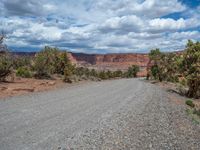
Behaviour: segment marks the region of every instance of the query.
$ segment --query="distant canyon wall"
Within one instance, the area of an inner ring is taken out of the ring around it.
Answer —
[[[82,66],[87,67],[91,69],[104,70],[110,70],[114,71],[119,69],[124,71],[128,69],[131,65],[137,65],[140,67],[140,71],[138,74],[138,76],[146,76],[146,71],[149,60],[148,54],[132,54],[134,53],[126,54],[93,54],[75,53],[70,53],[69,56],[71,60],[79,66]]]

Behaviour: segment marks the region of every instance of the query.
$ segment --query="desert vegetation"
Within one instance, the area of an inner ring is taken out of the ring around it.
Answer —
[[[159,80],[160,82],[165,81],[167,81],[177,83],[184,87],[188,89],[186,93],[185,93],[188,97],[199,98],[200,96],[200,42],[194,42],[190,40],[189,40],[186,46],[186,47],[185,51],[177,53],[163,53],[158,49],[151,50],[149,54],[151,67],[150,68],[148,74],[151,78],[152,79]]]
[[[3,44],[4,39],[6,38],[4,34],[1,34],[0,37],[0,81],[6,80],[5,79],[11,72],[12,65],[12,61],[11,56],[8,51],[6,45]]]
[[[7,76],[9,76],[11,72],[15,72],[15,75],[19,77],[26,78],[47,79],[53,79],[53,75],[60,75],[64,82],[72,83],[73,81],[88,80],[104,80],[116,78],[128,78],[137,77],[137,73],[139,72],[139,67],[135,65],[129,67],[128,71],[123,72],[120,70],[114,71],[106,70],[98,71],[94,69],[90,69],[73,65],[70,60],[66,51],[62,51],[57,48],[47,46],[33,56],[16,56],[11,53],[7,50],[7,48],[3,43],[5,36],[1,36],[0,66],[0,77],[1,81],[5,80]]]

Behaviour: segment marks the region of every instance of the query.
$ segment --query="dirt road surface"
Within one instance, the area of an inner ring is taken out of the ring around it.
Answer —
[[[78,149],[114,149],[112,150],[123,149],[127,150],[130,149],[179,149],[183,150],[194,149],[200,149],[200,125],[196,123],[186,114],[184,105],[175,101],[182,101],[182,98],[177,95],[172,95],[161,88],[155,85],[146,82],[141,79],[123,79],[110,81],[95,82],[43,92],[33,93],[26,95],[2,99],[0,101],[0,150],[55,150]]]

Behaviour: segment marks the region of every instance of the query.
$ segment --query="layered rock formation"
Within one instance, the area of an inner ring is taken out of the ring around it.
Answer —
[[[146,76],[146,70],[149,59],[148,54],[131,54],[133,53],[127,54],[91,54],[75,53],[71,53],[71,56],[75,59],[78,66],[82,66],[99,70],[113,70],[111,71],[117,70],[119,69],[124,71],[128,69],[131,65],[137,65],[139,66],[141,71],[137,74],[140,76]]]

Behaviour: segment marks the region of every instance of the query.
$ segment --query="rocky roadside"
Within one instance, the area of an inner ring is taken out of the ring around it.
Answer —
[[[130,104],[128,108],[123,108],[120,113],[115,114],[111,117],[100,121],[98,127],[90,129],[79,135],[67,140],[67,144],[66,149],[109,149],[117,150],[126,149],[135,149],[139,150],[148,149],[154,149],[158,150],[163,149],[189,150],[187,149],[196,150],[200,150],[200,124],[194,121],[188,116],[186,112],[187,107],[188,106],[184,105],[185,98],[175,94],[170,93],[158,87],[153,92],[153,93],[146,91],[141,92],[143,99],[141,102],[137,103],[137,108]],[[137,97],[142,99],[141,95]]]

